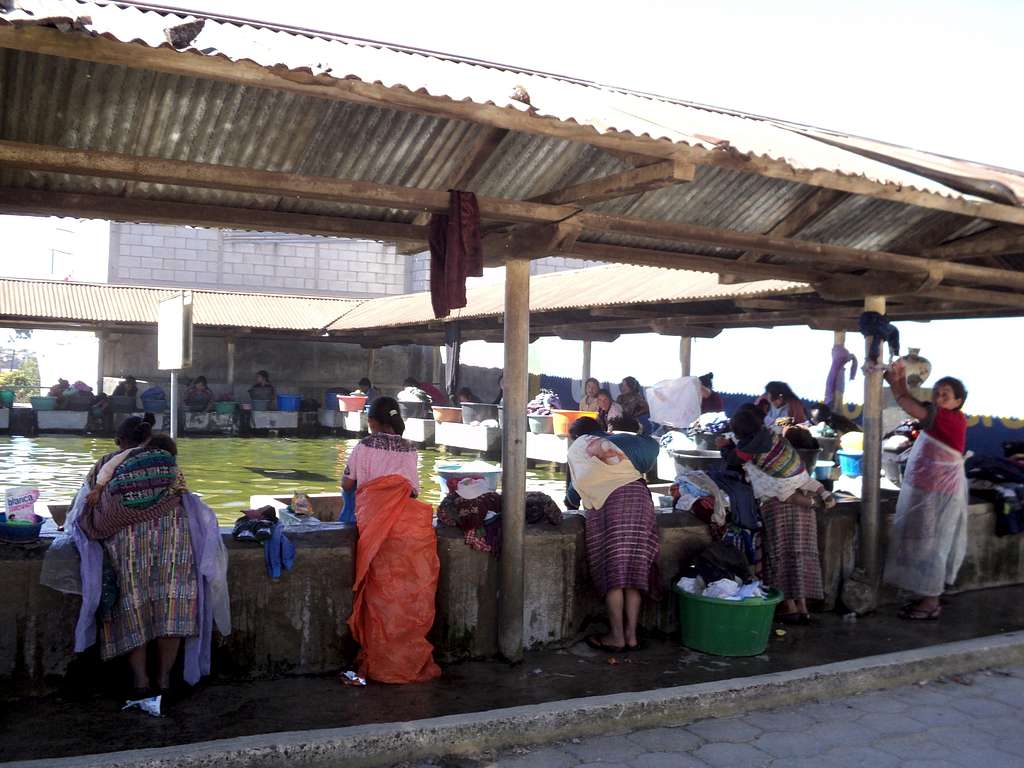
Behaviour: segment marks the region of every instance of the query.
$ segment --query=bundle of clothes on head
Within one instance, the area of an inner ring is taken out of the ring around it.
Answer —
[[[447,478],[446,484],[448,493],[437,508],[437,520],[442,525],[459,529],[463,532],[465,544],[475,550],[491,554],[496,557],[500,556],[502,538],[500,517],[502,510],[502,496],[492,489],[486,479],[481,477]],[[556,503],[546,494],[539,492],[526,492],[525,519],[528,524],[546,522],[555,526],[561,524],[562,514]]]

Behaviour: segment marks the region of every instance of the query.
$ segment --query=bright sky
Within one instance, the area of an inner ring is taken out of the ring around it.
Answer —
[[[512,4],[391,0],[387,3],[319,2],[312,0],[186,0],[173,5],[336,32],[518,65],[851,132],[932,151],[1024,170],[1024,144],[1019,137],[1024,118],[1024,101],[1007,89],[1021,67],[1020,31],[1024,28],[1024,3],[1017,0],[864,0],[855,3],[737,0],[710,3],[676,0],[560,2],[525,0]],[[903,323],[904,346],[920,346],[938,373],[962,376],[970,390],[969,412],[1020,415],[1010,369],[1024,329],[1024,320]],[[829,362],[831,334],[800,329],[726,331],[715,340],[694,342],[694,371],[715,370],[718,389],[754,391],[770,379],[787,379],[800,395],[820,396]],[[677,339],[642,336],[612,345],[595,344],[593,369],[596,376],[614,380],[631,373],[647,383],[678,374]],[[578,375],[580,345],[546,341],[535,346],[533,367],[564,375]],[[500,347],[465,350],[464,362],[500,361]],[[0,253],[0,275],[21,262],[11,248]]]

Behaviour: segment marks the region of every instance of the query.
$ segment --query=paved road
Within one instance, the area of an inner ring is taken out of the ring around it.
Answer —
[[[748,768],[811,768],[815,766],[873,768],[954,768],[1020,768],[1024,762],[1024,667],[983,672],[958,678],[829,701],[751,713],[744,716],[696,722],[685,727],[653,729],[580,740],[472,760],[441,760],[418,764],[417,768],[429,766],[524,768]]]

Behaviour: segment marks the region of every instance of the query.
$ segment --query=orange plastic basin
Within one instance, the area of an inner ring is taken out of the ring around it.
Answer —
[[[574,422],[583,417],[597,418],[597,412],[587,411],[559,410],[552,410],[553,426],[554,434],[564,437],[568,435],[569,429]]]
[[[437,422],[452,423],[462,423],[462,407],[452,407],[436,406],[432,408],[434,419]]]
[[[365,396],[348,396],[338,395],[337,399],[340,412],[358,412],[363,410],[368,398]]]

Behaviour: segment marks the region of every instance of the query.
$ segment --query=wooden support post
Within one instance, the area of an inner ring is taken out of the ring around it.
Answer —
[[[868,584],[876,586],[880,575],[880,486],[881,464],[883,379],[881,370],[865,373],[864,386],[863,428],[864,432],[861,506],[861,564]],[[884,296],[870,296],[865,299],[864,310],[884,314],[886,310],[886,300]],[[865,361],[871,342],[870,337],[865,340]]]
[[[97,341],[97,386],[95,391],[99,394],[104,394],[104,382],[105,360],[107,341],[107,332],[100,331],[95,334]]]
[[[680,339],[679,352],[681,371],[681,377],[687,377],[691,375],[692,341],[692,337],[683,335]]]
[[[506,417],[502,434],[502,555],[500,560],[499,651],[511,663],[523,659],[524,620],[524,533],[526,478],[526,421],[522,416],[526,411],[528,388],[528,374],[530,262],[526,259],[509,258],[506,263],[505,287],[503,392]]]
[[[836,382],[837,387],[832,393],[832,410],[839,412],[845,415],[842,410],[844,405],[844,388],[839,386],[842,382],[842,375]],[[845,346],[846,334],[845,330],[834,330],[834,346]]]
[[[583,347],[583,357],[581,375],[581,380],[584,384],[584,392],[585,390],[585,381],[591,377],[592,343],[591,339],[582,341]]]
[[[235,380],[235,363],[236,339],[232,337],[227,337],[226,342],[227,386],[233,391]]]
[[[370,348],[367,353],[366,376],[373,382],[373,369],[375,364],[376,352],[375,348]]]

